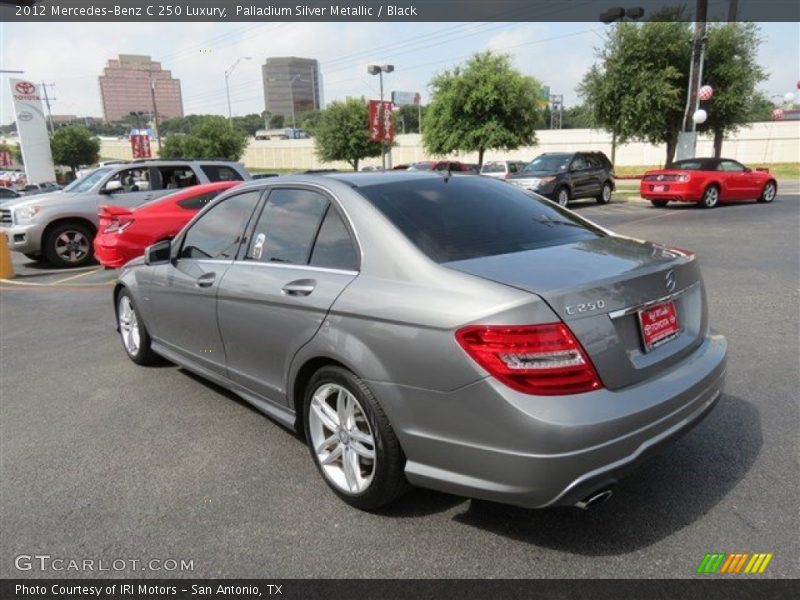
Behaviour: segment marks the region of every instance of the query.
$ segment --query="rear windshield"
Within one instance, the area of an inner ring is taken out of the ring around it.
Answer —
[[[482,173],[505,173],[505,165],[502,163],[486,163],[482,169]]]
[[[686,160],[676,161],[669,166],[670,169],[681,170],[709,170],[707,161],[698,160],[694,159],[688,159]]]
[[[442,177],[368,186],[357,189],[425,254],[436,262],[441,263],[523,251],[600,237],[604,233],[578,217],[546,200],[503,182],[485,178],[456,177],[446,178]]]

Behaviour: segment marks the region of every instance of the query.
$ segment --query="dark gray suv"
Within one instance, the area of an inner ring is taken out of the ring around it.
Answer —
[[[538,156],[521,171],[507,178],[511,183],[552,199],[562,206],[566,206],[570,200],[581,198],[595,198],[599,204],[609,204],[614,187],[614,170],[610,160],[601,152],[586,152],[560,153],[545,153]]]
[[[93,242],[98,226],[98,206],[105,204],[134,207],[179,189],[203,183],[228,180],[249,180],[250,176],[241,164],[227,161],[199,160],[147,160],[100,167],[73,182],[62,190],[23,197],[3,203],[0,209],[0,232],[6,235],[10,249],[21,252],[33,260],[45,260],[57,267],[76,267],[89,263],[93,258]]]

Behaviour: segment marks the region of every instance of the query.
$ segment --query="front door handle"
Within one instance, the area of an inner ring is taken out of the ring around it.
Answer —
[[[208,287],[212,286],[216,278],[216,274],[212,272],[213,273],[207,273],[197,278],[196,283],[196,287]]]
[[[282,289],[283,294],[291,296],[307,296],[312,293],[316,286],[316,281],[312,279],[300,279],[287,283]]]

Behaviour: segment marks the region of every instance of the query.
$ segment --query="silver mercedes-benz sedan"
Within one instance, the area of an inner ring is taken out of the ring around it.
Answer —
[[[390,172],[277,177],[237,187],[204,209],[173,241],[160,241],[122,269],[114,294],[118,328],[128,357],[143,365],[162,357],[231,390],[280,423],[305,435],[311,454],[326,483],[344,502],[370,510],[394,500],[412,484],[456,494],[532,507],[573,505],[585,508],[608,498],[618,480],[641,460],[700,421],[720,399],[726,365],[726,340],[709,332],[705,293],[696,257],[688,251],[616,235],[547,200],[495,179],[440,174]]]

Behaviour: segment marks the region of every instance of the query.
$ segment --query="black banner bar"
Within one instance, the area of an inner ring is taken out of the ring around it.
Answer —
[[[636,9],[635,16],[638,20],[674,20],[677,13],[680,20],[694,21],[694,0],[633,0],[622,3],[617,0],[391,0],[234,0],[23,0],[16,2],[0,0],[0,19],[4,22],[137,22],[157,21],[166,22],[258,22],[346,21],[357,22],[451,22],[455,21],[476,22],[492,21],[515,22],[598,22],[606,14],[620,7]],[[800,21],[800,3],[795,0],[738,0],[737,20],[767,22],[772,21],[793,22]],[[708,20],[727,20],[730,0],[710,0],[708,11]]]
[[[417,600],[498,600],[529,600],[534,598],[604,600],[715,599],[742,600],[798,597],[799,587],[797,580],[772,580],[743,577],[711,577],[702,579],[686,580],[388,580],[319,580],[276,580],[260,579],[230,580],[137,580],[123,579],[91,580],[73,579],[51,580],[3,580],[0,584],[0,596],[3,600],[23,599],[57,600],[91,598],[101,600],[145,600],[214,598],[304,600],[388,600],[407,598]]]

